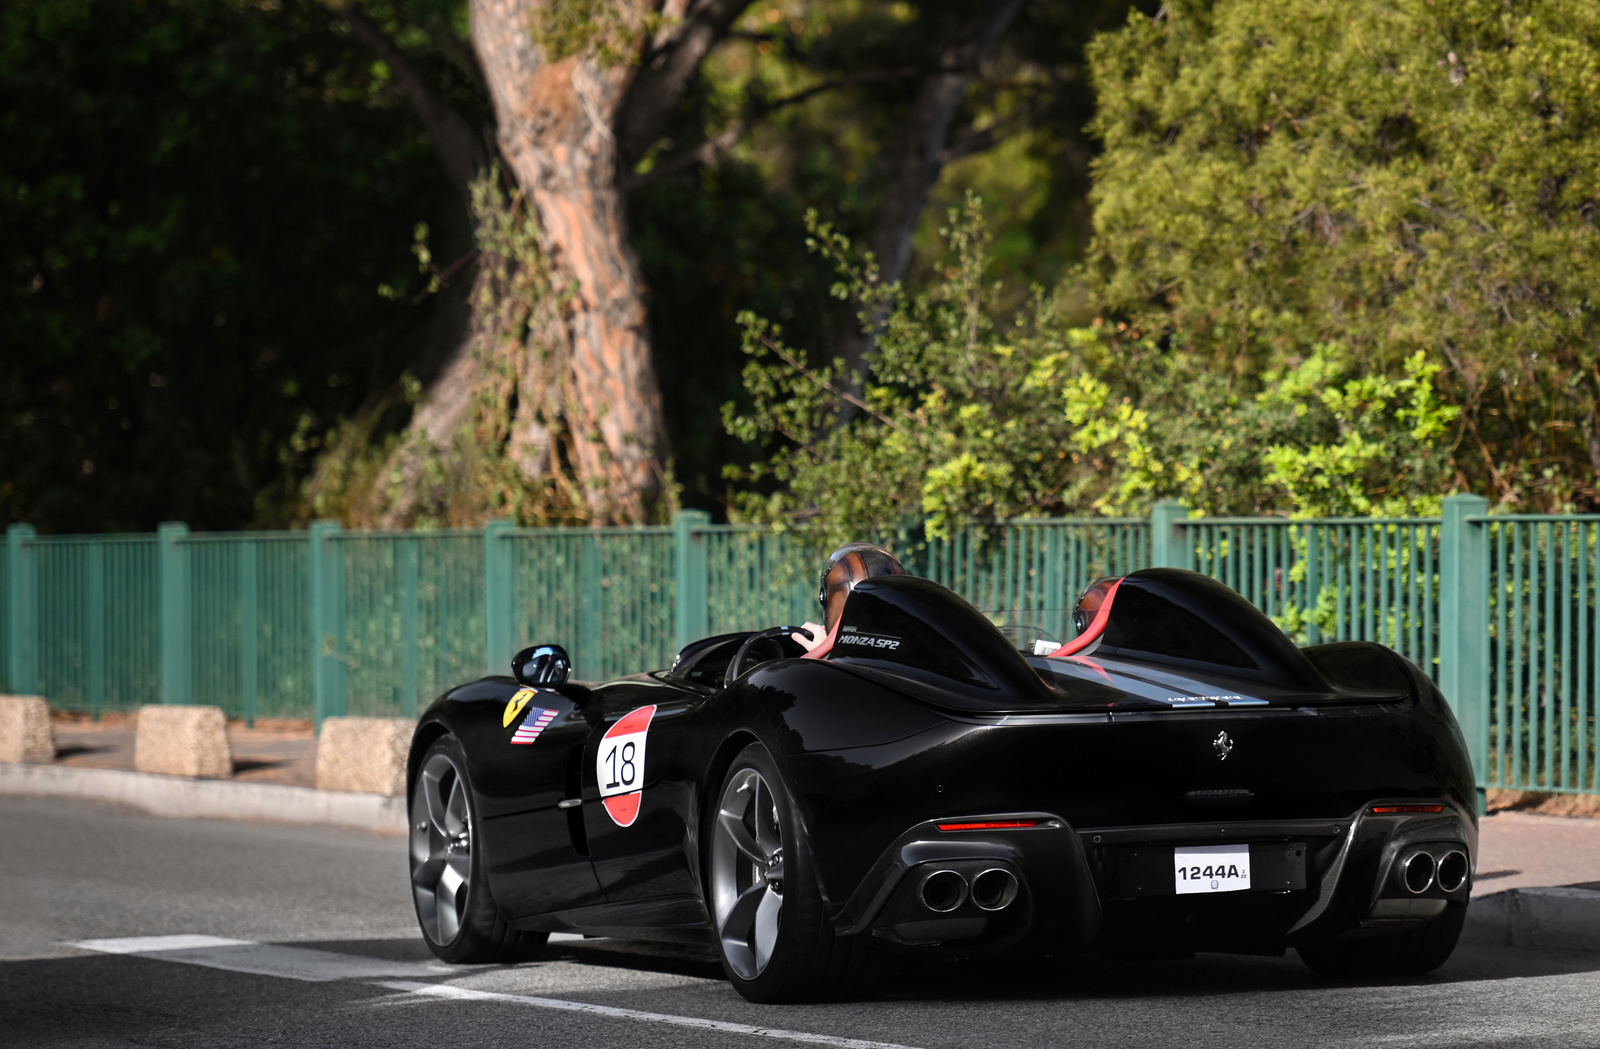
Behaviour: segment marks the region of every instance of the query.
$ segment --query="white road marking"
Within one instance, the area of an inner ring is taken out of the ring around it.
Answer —
[[[101,939],[72,942],[66,945],[103,953],[120,954],[141,954],[164,951],[214,947],[251,945],[254,941],[238,940],[195,934]]]
[[[398,981],[379,983],[385,988],[436,997],[460,1000],[479,1000],[509,1002],[544,1008],[592,1014],[615,1019],[623,1019],[838,1047],[842,1049],[912,1049],[900,1044],[848,1038],[700,1018],[650,1012],[556,999],[482,991],[445,984],[426,984]]]
[[[144,957],[254,975],[265,975],[311,982],[392,977],[424,977],[455,973],[460,971],[440,964],[383,960],[305,948],[195,935],[77,941],[68,945],[96,952]]]
[[[638,1021],[849,1049],[914,1049],[904,1045],[623,1008],[558,999],[475,990],[441,983],[424,983],[379,979],[396,976],[427,976],[461,972],[460,968],[412,962],[394,962],[312,949],[200,935],[173,935],[73,941],[65,945],[102,953],[133,956],[235,972],[317,982],[340,980],[369,980],[387,989],[452,1000],[498,1001],[625,1020]],[[562,938],[582,938],[571,934],[556,934]]]

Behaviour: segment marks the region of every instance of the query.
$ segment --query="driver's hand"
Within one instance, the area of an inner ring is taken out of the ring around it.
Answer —
[[[814,651],[822,644],[826,636],[826,629],[817,623],[805,622],[800,629],[790,634],[791,639],[797,642],[808,652]]]

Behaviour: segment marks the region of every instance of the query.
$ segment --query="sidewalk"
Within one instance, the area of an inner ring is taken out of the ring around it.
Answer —
[[[97,723],[84,717],[55,713],[52,718],[58,760],[48,765],[0,764],[0,795],[75,797],[123,805],[164,817],[246,819],[336,826],[387,834],[405,834],[406,806],[404,798],[316,789],[317,738],[309,720],[259,719],[253,728],[233,721],[226,726],[235,770],[228,780],[199,779],[135,772],[135,715],[110,712]]]
[[[315,788],[317,739],[311,722],[299,719],[259,718],[251,729],[241,721],[229,721],[227,732],[234,765],[233,782],[262,783]],[[134,772],[135,714],[109,711],[99,722],[58,712],[51,715],[57,750],[56,767],[110,769]]]
[[[1571,818],[1503,811],[1480,820],[1480,847],[1473,895],[1477,897],[1516,888],[1562,886],[1573,886],[1600,891],[1600,819]]]

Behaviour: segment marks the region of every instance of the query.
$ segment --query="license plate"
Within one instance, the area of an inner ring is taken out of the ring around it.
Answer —
[[[1178,847],[1174,849],[1174,877],[1176,894],[1183,894],[1238,891],[1251,889],[1249,845],[1222,845],[1197,847]]]

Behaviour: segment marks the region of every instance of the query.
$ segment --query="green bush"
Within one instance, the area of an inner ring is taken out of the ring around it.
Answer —
[[[1317,346],[1333,345],[1348,376],[1421,377],[1412,362],[1420,352],[1458,416],[1445,436],[1455,470],[1427,481],[1468,485],[1503,503],[1548,509],[1595,507],[1600,459],[1600,362],[1593,297],[1600,266],[1600,6],[1586,0],[1463,0],[1393,3],[1383,0],[1176,0],[1154,18],[1132,15],[1123,30],[1101,36],[1091,48],[1103,152],[1095,168],[1092,276],[1097,300],[1107,314],[1178,345],[1190,368],[1226,377],[1229,387],[1251,392],[1270,374],[1309,366]],[[1384,450],[1345,447],[1396,482],[1413,481],[1402,445]],[[1281,459],[1273,476],[1295,487],[1302,468]]]
[[[1268,374],[1260,392],[1246,396],[1136,329],[1070,324],[1060,295],[1036,292],[1018,317],[997,316],[998,286],[985,280],[987,239],[980,206],[971,198],[944,231],[953,256],[932,288],[916,297],[877,282],[870,259],[857,263],[844,236],[811,216],[811,246],[834,262],[840,276],[834,295],[864,303],[862,317],[885,316],[870,374],[853,383],[838,360],[823,364],[784,342],[779,326],[749,313],[742,316],[750,410],[723,409],[729,433],[772,454],[729,475],[745,485],[731,500],[736,516],[757,521],[806,523],[832,538],[859,536],[885,524],[920,525],[936,537],[962,525],[1006,518],[1071,514],[1143,515],[1155,499],[1174,494],[1203,512],[1331,514],[1434,512],[1450,478],[1445,438],[1457,409],[1441,403],[1433,384],[1438,368],[1413,354],[1392,374],[1359,373],[1336,345],[1319,345],[1295,366]]]

